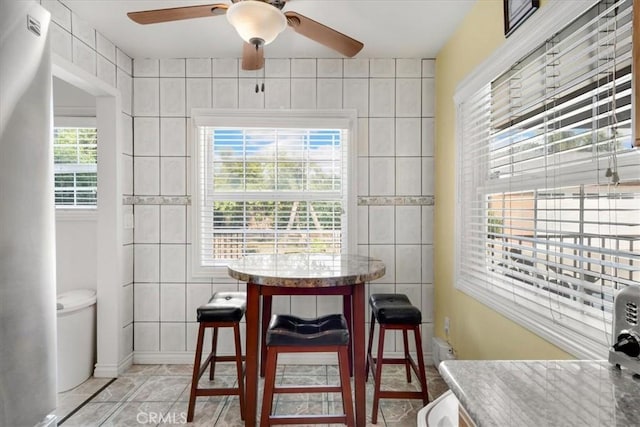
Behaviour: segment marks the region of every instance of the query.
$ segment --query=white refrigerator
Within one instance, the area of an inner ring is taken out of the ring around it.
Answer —
[[[52,122],[52,82],[48,34],[50,14],[34,1],[0,0],[0,426],[13,427],[55,425],[56,386],[55,239],[53,181]]]

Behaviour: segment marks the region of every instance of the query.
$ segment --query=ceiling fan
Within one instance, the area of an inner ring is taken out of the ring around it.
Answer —
[[[245,42],[243,47],[242,60],[242,70],[260,70],[264,65],[264,46],[270,43],[288,26],[298,33],[308,38],[324,45],[348,57],[353,57],[364,47],[363,43],[294,11],[281,12],[288,0],[232,0],[230,5],[222,3],[190,6],[131,12],[127,14],[130,19],[139,24],[150,24],[213,16],[226,15],[228,20]]]

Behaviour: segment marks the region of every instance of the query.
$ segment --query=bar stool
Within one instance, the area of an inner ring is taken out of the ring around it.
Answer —
[[[379,398],[422,399],[424,405],[428,404],[428,394],[421,339],[419,327],[421,322],[421,313],[419,309],[413,306],[407,296],[403,294],[372,294],[368,300],[372,310],[371,323],[367,353],[366,372],[367,377],[371,365],[374,382],[374,390],[372,414],[372,423],[376,425],[377,421]],[[381,390],[381,376],[383,364],[404,364],[406,368],[406,374],[407,382],[411,382],[411,367],[420,381],[420,391],[397,391]],[[385,334],[387,330],[402,330],[404,346],[404,358],[384,358],[383,354]],[[407,331],[413,331],[418,362],[417,364],[409,352]],[[376,320],[380,324],[377,357],[372,357],[372,348],[375,324]]]
[[[244,421],[245,396],[244,387],[243,358],[240,337],[239,323],[246,311],[246,294],[242,292],[217,292],[211,298],[207,304],[200,306],[197,310],[197,319],[199,323],[199,327],[187,417],[187,422],[193,422],[196,396],[204,396],[239,395],[241,417]],[[198,381],[209,366],[210,368],[209,379],[214,380],[215,366],[216,362],[236,362],[238,387],[233,388],[198,388]],[[233,328],[235,347],[235,356],[221,356],[217,355],[218,328],[226,327]],[[211,352],[203,363],[201,363],[204,335],[207,328],[213,328]]]
[[[349,373],[348,358],[349,332],[345,318],[342,314],[332,314],[313,319],[304,319],[289,315],[273,315],[267,330],[266,338],[267,352],[265,379],[260,426],[266,426],[277,424],[319,424],[342,423],[351,426],[355,425]],[[340,386],[275,386],[275,379],[278,355],[282,353],[300,353],[303,352],[337,352],[339,366]],[[306,416],[284,415],[272,415],[273,398],[275,393],[338,393],[342,393],[342,400],[345,413],[340,415],[314,415]]]

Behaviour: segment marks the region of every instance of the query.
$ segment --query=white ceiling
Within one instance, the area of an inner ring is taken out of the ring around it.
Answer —
[[[290,0],[282,10],[295,11],[363,42],[365,48],[356,56],[362,58],[434,58],[476,0]],[[70,9],[133,58],[169,58],[240,57],[242,44],[241,40],[224,16],[218,16],[142,26],[127,19],[126,12],[200,4],[223,3],[231,4],[229,0],[62,0]],[[265,47],[265,58],[322,58],[341,57],[337,53],[286,28],[273,43]]]

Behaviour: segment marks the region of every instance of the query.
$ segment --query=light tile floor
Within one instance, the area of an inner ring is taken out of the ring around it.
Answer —
[[[243,426],[240,416],[238,396],[198,397],[196,405],[194,423],[185,423],[192,369],[192,365],[134,365],[123,375],[115,380],[93,378],[72,390],[59,394],[59,404],[56,412],[59,424],[64,427],[84,427],[111,426],[116,427],[139,426]],[[306,395],[301,394],[277,395],[273,406],[276,413],[342,413],[341,395],[332,393]],[[336,365],[286,365],[278,367],[278,382],[293,384],[339,384],[338,374]],[[417,426],[416,413],[424,406],[420,400],[381,399],[377,426]],[[383,368],[383,388],[393,390],[416,390],[417,378],[407,384],[402,366],[388,365]],[[434,399],[447,390],[447,386],[433,366],[426,366],[430,401]],[[232,385],[236,382],[234,365],[225,363],[216,366],[215,386]],[[367,383],[367,419],[370,426],[373,389],[372,381]],[[201,385],[209,383],[207,374],[202,376]],[[259,391],[261,396],[263,383],[261,379]]]

